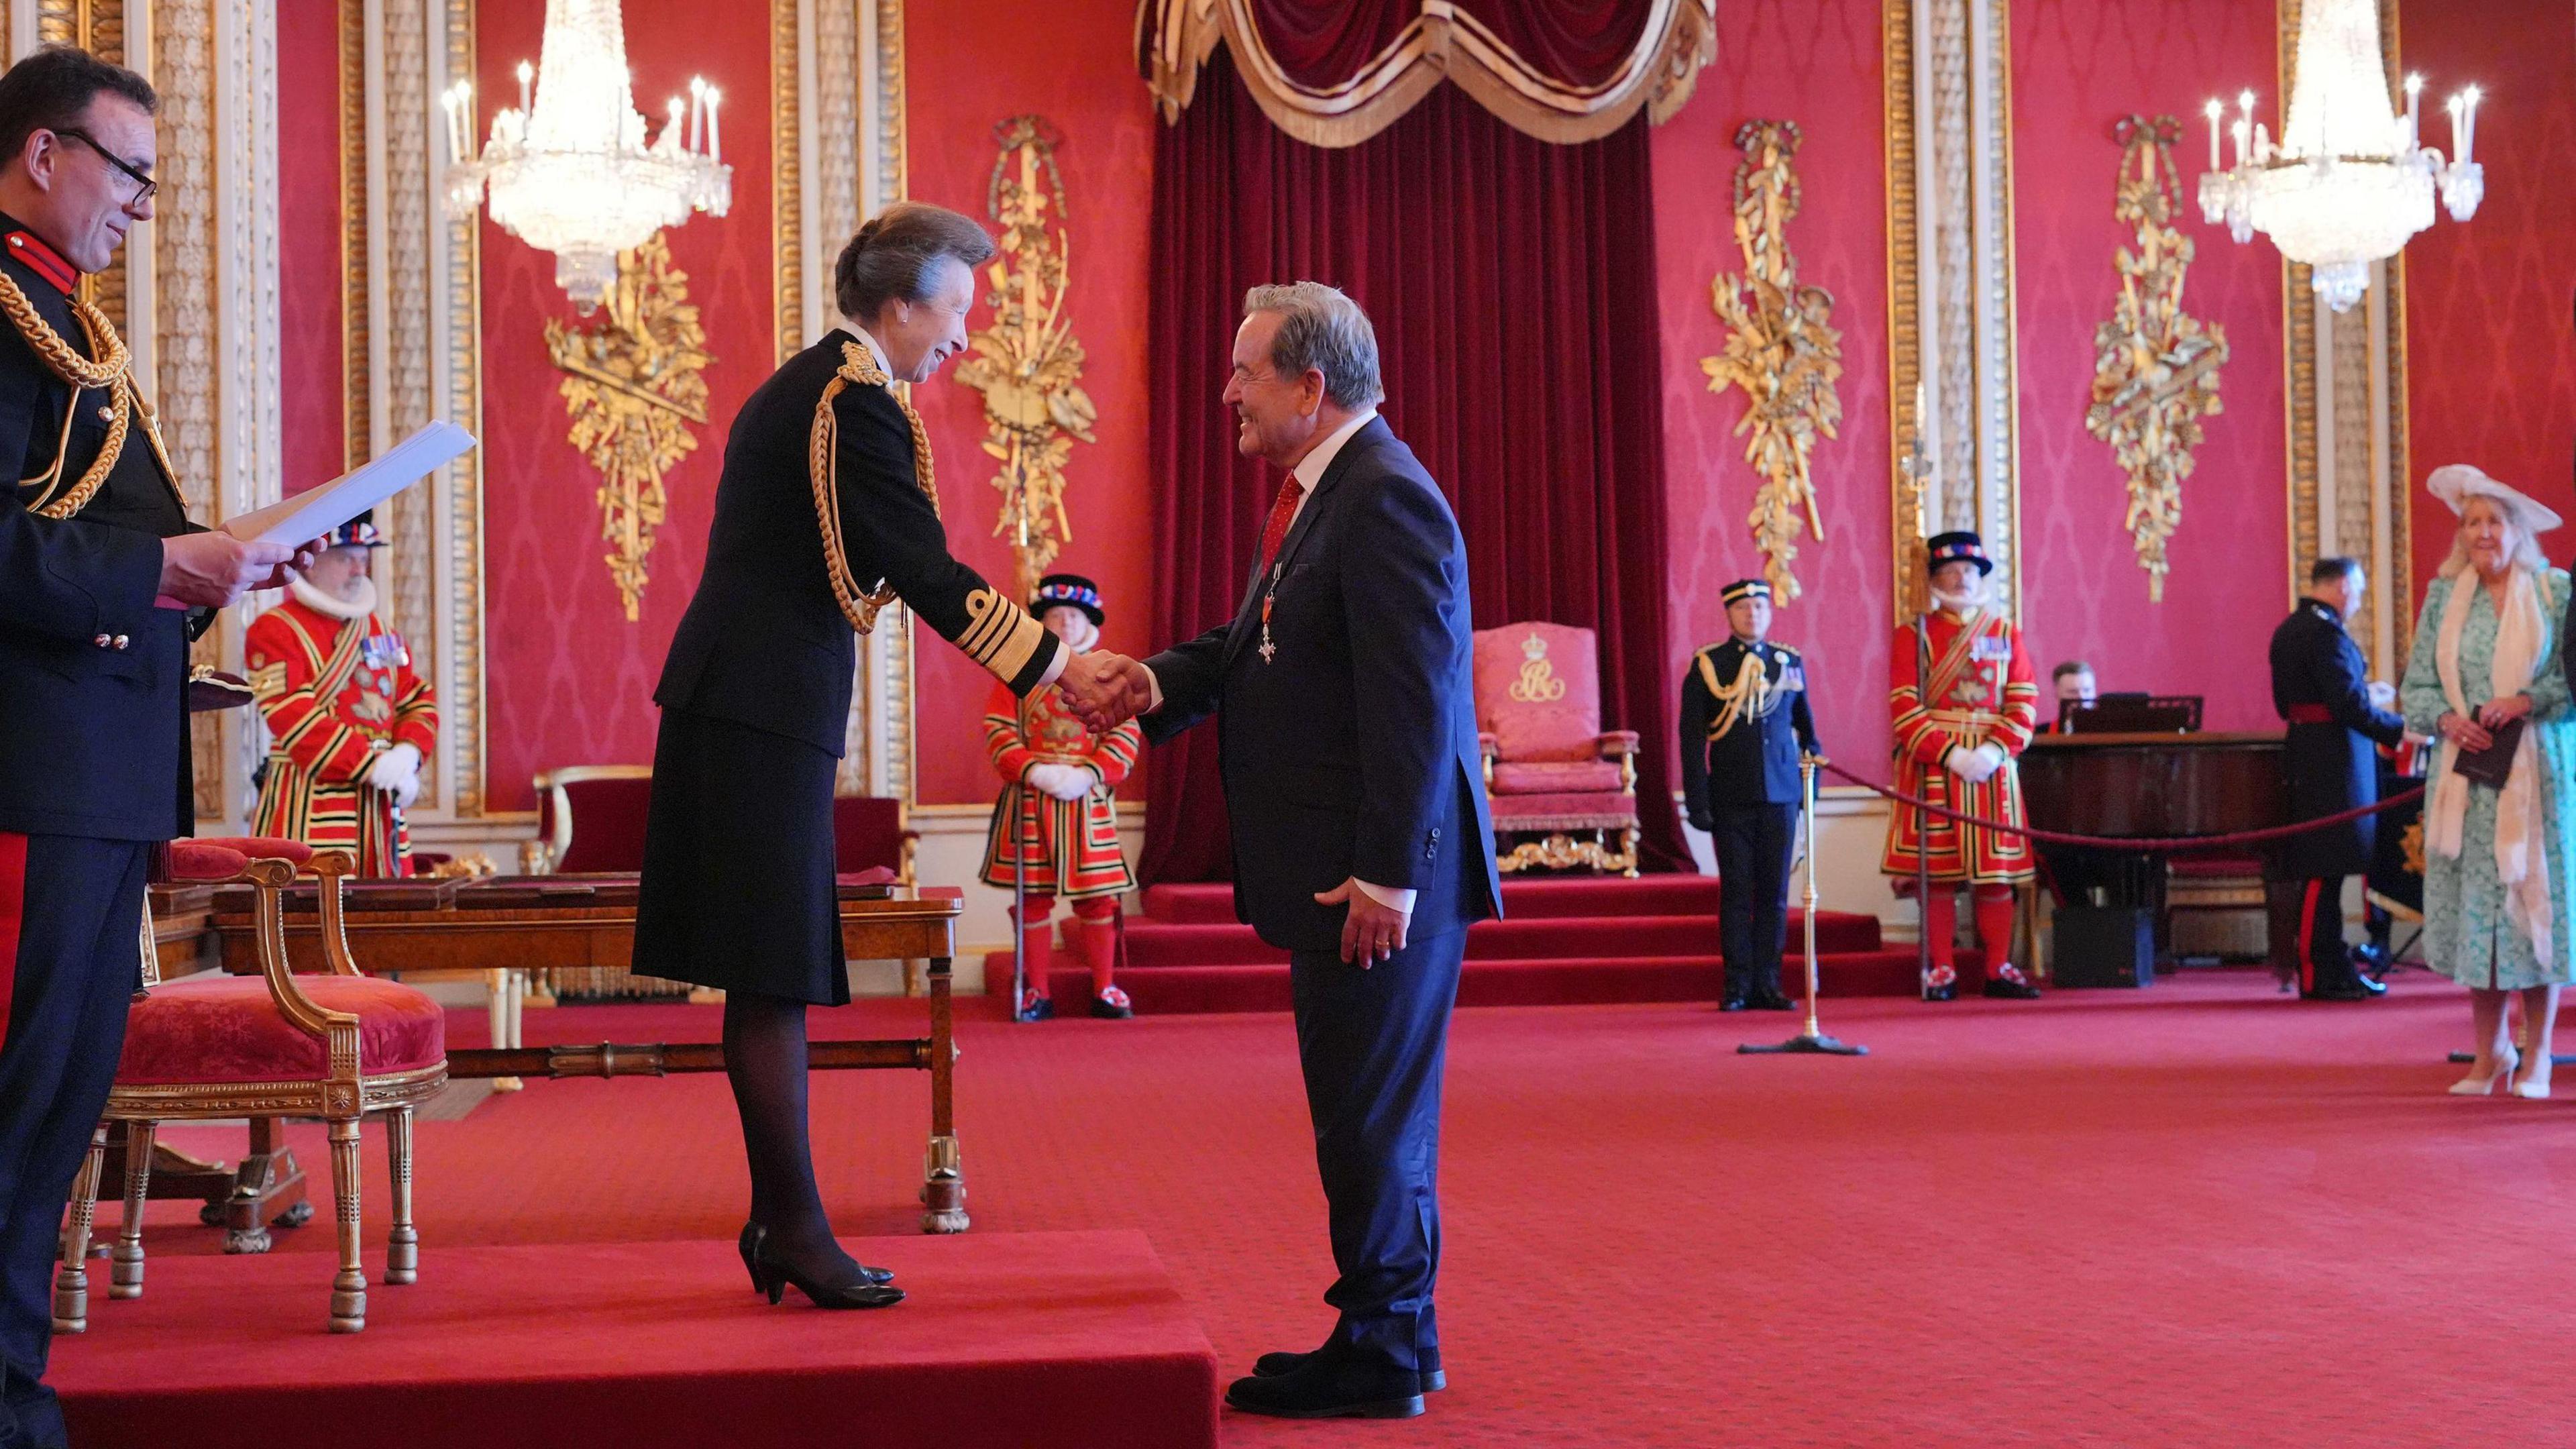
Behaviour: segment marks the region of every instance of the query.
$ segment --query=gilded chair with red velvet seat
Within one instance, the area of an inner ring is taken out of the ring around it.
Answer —
[[[330,1330],[354,1333],[364,1328],[367,1284],[361,1261],[360,1122],[369,1112],[386,1115],[393,1199],[385,1282],[406,1285],[417,1277],[417,1234],[412,1221],[412,1128],[414,1107],[441,1088],[447,1078],[442,1009],[418,989],[361,974],[348,949],[341,889],[355,858],[282,840],[242,839],[174,844],[171,875],[192,881],[242,881],[254,886],[259,975],[207,972],[163,984],[146,953],[143,986],[130,1008],[125,1046],[105,1113],[75,1187],[52,1310],[56,1332],[85,1331],[88,1306],[87,1256],[109,1124],[128,1124],[124,1218],[111,1259],[110,1298],[140,1297],[146,1265],[140,1236],[156,1125],[162,1121],[291,1116],[320,1117],[327,1123],[338,1224],[339,1265],[330,1296]],[[289,967],[281,895],[300,867],[319,879],[319,923],[328,972],[299,976]]]
[[[534,777],[540,815],[538,839],[528,844],[524,862],[531,874],[639,871],[642,865],[652,771],[650,765],[587,765],[556,768]],[[582,822],[579,835],[575,829],[576,813]]]
[[[1477,632],[1473,635],[1473,689],[1499,870],[1584,867],[1635,876],[1640,819],[1635,791],[1635,731],[1602,731],[1599,670],[1593,630],[1533,621]]]

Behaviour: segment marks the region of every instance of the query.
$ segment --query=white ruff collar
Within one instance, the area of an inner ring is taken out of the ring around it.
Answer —
[[[365,619],[375,611],[378,593],[372,576],[360,579],[358,596],[354,599],[345,600],[326,593],[300,576],[290,579],[288,587],[293,598],[305,607],[329,617],[345,620]]]

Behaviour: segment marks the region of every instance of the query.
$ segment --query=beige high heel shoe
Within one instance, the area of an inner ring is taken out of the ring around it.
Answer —
[[[2521,1059],[2520,1053],[2516,1051],[2499,1060],[2494,1070],[2486,1076],[2470,1075],[2452,1084],[2448,1090],[2452,1095],[2487,1096],[2501,1085],[2510,1093],[2515,1090],[2511,1082],[2512,1074],[2518,1069]]]
[[[2515,1080],[2510,1087],[2510,1092],[2516,1098],[2528,1100],[2548,1100],[2551,1096],[2551,1082],[2546,1078],[2552,1064],[2546,1061],[2534,1060],[2535,1074],[2543,1078],[2536,1084],[2529,1080]]]

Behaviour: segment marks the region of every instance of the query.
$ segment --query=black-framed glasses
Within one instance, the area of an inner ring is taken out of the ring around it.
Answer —
[[[139,205],[151,198],[157,191],[157,179],[135,167],[113,153],[80,128],[59,128],[54,134],[82,142],[114,168],[136,183],[139,189],[127,204]]]

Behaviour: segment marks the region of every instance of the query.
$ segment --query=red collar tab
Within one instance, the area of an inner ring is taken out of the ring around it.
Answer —
[[[81,273],[51,247],[33,234],[23,229],[6,233],[5,242],[9,254],[30,267],[65,295],[72,294],[80,279]]]

